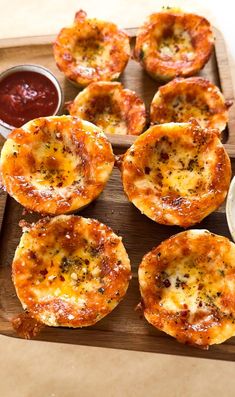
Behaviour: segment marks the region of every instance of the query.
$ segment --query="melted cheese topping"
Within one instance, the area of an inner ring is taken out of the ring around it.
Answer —
[[[191,38],[188,32],[184,30],[182,26],[174,26],[173,31],[167,34],[161,38],[157,46],[158,47],[158,51],[163,58],[168,58],[174,61],[177,61],[183,59],[193,59],[195,56],[194,49],[192,43]]]
[[[100,194],[104,187],[113,168],[114,160],[111,146],[100,129],[92,124],[70,116],[55,116],[36,119],[28,123],[21,128],[13,131],[9,136],[3,147],[1,155],[1,166],[3,182],[9,194],[28,209],[42,213],[51,214],[57,214],[77,210],[88,204]]]
[[[118,29],[115,24],[94,19],[87,19],[85,11],[79,11],[75,16],[74,24],[70,27],[62,29],[58,35],[54,45],[54,54],[57,65],[65,74],[72,81],[82,86],[85,86],[94,81],[110,81],[118,78],[120,74],[124,69],[128,61],[130,54],[130,49],[129,38],[125,33]]]
[[[122,177],[124,189],[130,201],[145,215],[159,223],[187,227],[200,221],[219,206],[225,198],[229,185],[231,174],[231,168],[230,161],[215,131],[207,129],[202,130],[196,122],[190,123],[170,123],[152,127],[139,137],[123,157],[122,166]]]
[[[178,234],[165,241],[144,256],[139,268],[139,279],[145,317],[154,326],[176,338],[181,342],[198,346],[207,347],[212,344],[218,344],[235,335],[235,245],[224,237],[215,235],[205,230],[190,230]]]
[[[136,93],[128,89],[124,89],[121,83],[98,82],[91,84],[81,92],[77,96],[68,108],[71,115],[80,117],[93,123],[102,129],[106,134],[111,134],[128,135],[126,134],[138,135],[143,132],[146,122],[146,117],[145,106],[142,100],[138,97]]]
[[[188,122],[192,117],[195,118],[202,127],[206,127],[217,128],[221,131],[225,129],[228,118],[228,107],[222,94],[218,88],[206,79],[199,77],[194,77],[186,79],[178,78],[159,88],[152,101],[150,114],[151,122],[155,124],[158,123],[160,124],[170,122]]]
[[[114,234],[111,229],[95,220],[74,216],[61,215],[51,219],[43,219],[29,227],[26,227],[22,236],[12,264],[13,279],[17,294],[24,308],[28,310],[33,317],[45,324],[55,326],[81,327],[94,324],[114,309],[126,292],[130,277],[130,262],[120,237]]]
[[[150,15],[148,19],[140,29],[136,39],[135,52],[135,57],[153,78],[163,80],[168,80],[178,76],[189,76],[198,72],[207,62],[211,54],[214,40],[212,30],[210,24],[205,18],[192,14],[187,14],[175,9],[164,11]]]
[[[73,56],[76,60],[76,64],[84,67],[85,68],[89,68],[94,69],[103,67],[103,63],[109,61],[110,54],[112,50],[112,43],[101,42],[92,38],[86,39],[86,38],[81,40],[77,40],[75,45],[73,48]]]

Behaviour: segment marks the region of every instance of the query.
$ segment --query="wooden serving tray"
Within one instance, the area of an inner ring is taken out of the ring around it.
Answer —
[[[92,203],[84,210],[79,213],[83,216],[96,218],[111,227],[115,232],[123,237],[123,241],[130,257],[133,275],[127,294],[118,307],[109,315],[94,326],[81,329],[73,329],[46,327],[35,339],[48,341],[143,351],[228,360],[235,361],[235,337],[220,345],[212,347],[207,351],[183,345],[165,334],[157,330],[136,312],[135,308],[140,300],[137,275],[138,266],[144,254],[165,239],[182,230],[178,227],[165,226],[155,223],[142,214],[128,201],[123,192],[119,170],[115,168],[109,181],[104,191],[97,200]],[[0,333],[8,336],[17,337],[11,325],[11,318],[23,311],[21,305],[17,298],[11,278],[11,263],[21,235],[21,230],[18,224],[22,218],[28,221],[35,221],[40,217],[34,214],[23,216],[23,207],[2,191],[0,195],[0,225],[1,229],[0,240]],[[29,63],[40,64],[50,69],[58,77],[65,94],[65,101],[73,99],[79,91],[58,71],[53,58],[52,47],[53,36],[41,36],[24,38],[0,40],[0,54],[2,71],[17,64]],[[227,100],[233,100],[232,84],[225,46],[220,32],[216,30],[216,44],[214,53],[201,75],[206,77],[221,88]],[[157,83],[149,77],[135,61],[131,59],[121,79],[125,86],[136,91],[144,100],[148,109],[152,98],[157,89]],[[215,233],[230,237],[225,214],[225,203],[218,210],[206,218],[197,228],[205,228]],[[235,173],[235,110],[233,106],[230,110],[230,121],[223,138],[232,161],[233,170]],[[124,152],[136,138],[129,136],[109,136],[115,153]],[[136,29],[127,29],[133,41],[136,33]],[[4,141],[2,137],[0,141],[2,146]]]

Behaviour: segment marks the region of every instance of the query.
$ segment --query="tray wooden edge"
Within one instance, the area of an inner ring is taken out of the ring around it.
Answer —
[[[70,330],[66,337],[59,332],[58,335],[53,334],[53,341],[51,338],[50,331],[50,327],[46,327],[38,336],[33,339],[30,339],[30,342],[35,341],[45,342],[62,343],[94,347],[98,347],[143,352],[164,354],[187,357],[192,357],[208,359],[212,359],[226,361],[235,361],[235,345],[229,343],[229,341],[219,345],[214,345],[209,348],[209,350],[205,350],[190,346],[181,344],[169,336],[164,334],[158,336],[150,335],[136,334],[119,331],[110,331],[90,329],[86,329]],[[17,339],[22,339],[8,330],[0,331],[1,335]],[[162,348],[162,343],[164,343],[164,352]]]
[[[52,44],[56,38],[56,34],[52,34],[48,35],[36,35],[32,36],[12,37],[0,39],[0,48],[16,47],[20,47],[28,45],[41,45]],[[129,28],[122,28],[122,30],[126,32],[130,37],[131,38],[135,37],[137,34],[138,28],[136,27],[133,27]]]
[[[79,330],[79,338],[75,343],[72,335],[66,340],[61,340],[61,337],[56,337],[52,340],[48,339],[49,331],[45,331],[35,339],[30,340],[57,342],[97,347],[120,349],[135,351],[162,353],[161,344],[161,337],[149,336],[138,334],[135,338],[135,343],[133,343],[133,335],[125,332],[99,331],[97,339],[97,331],[90,329],[88,333],[87,330]],[[188,346],[183,347],[169,336],[167,343],[167,349],[164,348],[164,354],[178,355],[182,356],[203,358],[230,361],[235,361],[235,345],[229,343],[229,341],[220,345],[214,346],[207,351],[205,351]],[[225,43],[221,32],[216,28],[214,28],[216,39],[215,51],[217,60],[218,72],[222,90],[226,99],[234,100],[232,81]],[[40,35],[38,36],[31,36],[12,38],[0,39],[0,48],[16,47],[20,47],[28,45],[41,45],[52,44],[57,35]],[[118,152],[122,153],[135,142],[136,136],[126,136],[124,139],[120,136],[109,135],[108,138],[113,146],[116,147]],[[2,227],[7,199],[7,193],[1,191],[0,198],[0,232]],[[226,144],[224,145],[230,157],[235,158],[235,137],[231,139],[232,135],[231,133]],[[230,113],[229,130],[235,131],[235,108]],[[131,38],[136,36],[138,28],[124,28]],[[12,334],[10,330],[0,329],[0,334],[9,337],[20,338]],[[113,341],[114,332],[117,339],[114,346]],[[112,346],[109,345],[112,341]]]
[[[233,83],[231,74],[231,70],[229,62],[226,44],[223,37],[222,33],[217,29],[215,29],[216,42],[215,43],[215,50],[217,66],[221,89],[223,94],[227,101],[232,101],[232,105],[229,110],[228,131],[229,131],[228,138],[226,142],[227,145],[235,145],[235,103],[234,96]],[[235,147],[230,149],[234,149]]]

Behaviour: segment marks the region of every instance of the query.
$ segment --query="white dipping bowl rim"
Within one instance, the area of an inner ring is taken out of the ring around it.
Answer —
[[[226,216],[229,229],[230,233],[232,237],[233,241],[235,241],[235,176],[234,176],[231,181],[227,197],[226,208]]]

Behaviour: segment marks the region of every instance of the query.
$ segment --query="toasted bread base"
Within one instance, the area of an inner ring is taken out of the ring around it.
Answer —
[[[124,89],[121,83],[115,82],[98,82],[91,84],[77,95],[73,102],[69,104],[68,109],[70,114],[89,121],[101,128],[105,133],[123,135],[138,135],[142,133],[146,123],[146,114],[144,102],[138,97],[136,93],[128,89]]]
[[[121,165],[122,178],[124,190],[131,202],[144,214],[158,223],[169,225],[176,225],[187,227],[197,223],[216,209],[224,200],[228,190],[231,176],[231,166],[229,158],[218,136],[218,130],[202,129],[196,121],[188,123],[171,123],[154,126],[138,137],[134,143],[128,150],[123,157]]]
[[[171,9],[150,15],[148,19],[140,29],[136,39],[135,54],[136,59],[150,75],[153,79],[167,81],[176,77],[187,77],[195,74],[203,68],[210,56],[213,48],[214,40],[211,25],[205,18],[192,14],[187,14],[175,9]]]
[[[211,233],[205,230],[189,230],[178,234],[164,241],[157,247],[145,255],[139,267],[139,279],[144,315],[148,322],[157,328],[176,338],[180,342],[207,349],[209,345],[221,343],[235,335],[235,286],[234,282],[235,266],[235,245],[226,238]]]
[[[25,228],[13,260],[12,269],[13,280],[17,294],[24,308],[38,321],[51,326],[82,327],[94,324],[114,309],[126,293],[131,275],[129,259],[121,240],[109,227],[93,219],[87,219],[76,216],[61,215],[50,219],[45,218],[32,225]]]
[[[126,33],[118,29],[116,25],[112,23],[103,21],[96,19],[87,19],[85,12],[81,10],[76,13],[74,23],[71,27],[63,28],[58,35],[54,44],[54,55],[57,66],[65,75],[69,79],[74,83],[80,86],[86,86],[92,82],[99,81],[109,81],[117,79],[125,68],[130,56],[130,49],[129,38]]]
[[[160,87],[153,99],[151,104],[150,117],[152,124],[159,124],[171,122],[188,122],[191,118],[195,118],[201,127],[212,128],[216,128],[222,131],[224,130],[228,121],[228,109],[229,105],[225,102],[223,95],[218,88],[208,80],[201,77],[191,77],[186,79],[181,78],[177,78],[165,85]]]
[[[41,213],[55,215],[72,212],[82,208],[87,205],[101,193],[112,171],[114,163],[114,157],[111,146],[104,134],[98,127],[86,121],[70,116],[52,116],[33,120],[11,133],[4,145],[1,154],[1,171],[3,183],[8,193],[27,209]]]

